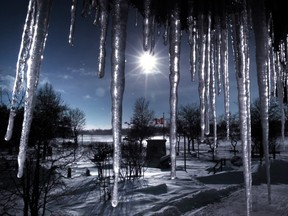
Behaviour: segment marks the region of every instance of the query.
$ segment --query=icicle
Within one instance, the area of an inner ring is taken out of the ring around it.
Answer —
[[[269,100],[269,107],[270,105],[271,100],[271,96],[273,89],[273,78],[274,74],[273,67],[273,52],[272,39],[270,35],[272,34],[272,16],[270,13],[268,23],[268,31],[269,35],[268,40],[268,57],[267,61],[268,75],[268,87],[269,97],[268,102]]]
[[[87,13],[88,15],[89,13],[90,0],[83,0],[82,7],[81,16],[83,17],[87,17]]]
[[[285,144],[284,146],[285,136],[285,125],[286,119],[284,107],[284,101],[283,103],[284,98],[284,94],[283,97],[280,103],[281,115],[281,144],[284,148]]]
[[[249,124],[248,122],[250,118],[247,116],[249,115],[248,108],[248,100],[247,95],[248,93],[245,78],[246,80],[246,75],[241,78],[237,75],[236,74],[237,78],[238,92],[239,114],[241,125],[240,123],[242,145],[243,157],[244,176],[246,189],[246,195],[247,215],[250,215],[251,210],[252,206],[251,193],[251,179],[252,181],[251,174],[250,162],[249,151],[251,150],[249,146],[249,131],[248,126],[249,128]]]
[[[97,0],[91,0],[91,6],[92,8],[96,8],[97,6]]]
[[[285,150],[285,125],[286,119],[285,110],[284,103],[282,103],[281,114],[281,124],[282,122],[281,129],[281,145],[283,146],[283,150]],[[285,88],[286,86],[286,93],[285,91],[286,97],[287,100],[288,96],[288,78],[287,73],[285,73],[286,77],[285,79],[286,83]],[[284,102],[287,103],[287,101]]]
[[[168,42],[168,28],[169,30],[168,22],[169,24],[168,20],[168,18],[165,23],[163,38],[165,47],[166,46]]]
[[[151,0],[145,0],[144,3],[144,14],[143,31],[143,45],[144,51],[148,51],[149,49],[149,43],[150,31],[151,25],[150,21],[151,17],[150,18],[151,14]]]
[[[225,112],[225,116],[227,132],[227,140],[229,140],[230,132],[230,122],[230,101],[229,96],[230,98],[229,87],[229,82],[228,63],[228,34],[227,21],[228,23],[227,15],[225,14],[222,21],[221,34],[221,58],[223,83],[224,91],[224,96]]]
[[[251,164],[252,158],[251,154],[252,150],[252,146],[251,125],[251,109],[250,80],[250,68],[249,47],[249,30],[252,29],[251,9],[247,9],[246,6],[247,4],[245,0],[244,10],[244,14],[242,15],[243,21],[244,30],[243,31],[243,50],[245,54],[244,58],[246,75],[246,87],[247,107],[247,127],[248,125],[247,131],[248,139],[247,144],[248,144],[247,148],[248,166],[247,182],[249,183],[249,187],[246,193],[251,195],[252,185],[252,173]],[[252,197],[248,200],[247,205],[251,203],[248,202],[252,202]]]
[[[272,66],[271,59],[271,49],[269,49],[268,52],[267,65],[268,85],[269,99],[268,97],[269,105],[270,106],[271,99],[270,95],[271,97],[271,83],[270,81],[272,77],[272,69],[271,64]],[[269,37],[268,47],[271,47],[270,39]]]
[[[273,96],[276,97],[277,87],[277,71],[276,73],[277,67],[276,69],[277,65],[276,60],[277,59],[276,55],[277,54],[272,51],[271,58],[272,63],[271,61],[272,67],[271,65],[272,69],[272,74],[273,90]]]
[[[246,215],[249,216],[252,209],[252,198],[251,189],[252,185],[251,164],[251,130],[250,103],[250,92],[249,69],[248,44],[248,34],[249,36],[246,6],[245,0],[241,13],[233,14],[232,17],[233,41],[232,39],[235,63],[238,92],[239,113],[240,123],[241,137],[243,156],[243,166],[246,194]]]
[[[76,16],[77,4],[77,0],[72,0],[71,11],[71,19],[70,23],[69,38],[69,43],[72,47],[74,44],[74,38],[75,22]]]
[[[286,58],[288,61],[288,33],[286,36],[285,44],[286,46],[285,45],[286,49]]]
[[[45,45],[48,27],[49,22],[49,18],[52,0],[45,0],[41,1],[36,1],[37,5],[36,4],[37,12],[36,19],[34,29],[34,33],[29,54],[29,58],[27,62],[27,86],[25,95],[24,116],[21,135],[20,142],[18,158],[18,162],[19,168],[17,176],[21,178],[23,174],[24,165],[26,158],[26,150],[29,133],[33,115],[34,97],[36,92],[40,69],[41,63],[43,57],[43,53]]]
[[[176,154],[177,132],[177,128],[176,124],[177,116],[177,110],[178,94],[177,96],[180,73],[179,75],[180,69],[180,58],[181,36],[181,27],[179,9],[176,5],[173,11],[170,18],[171,27],[170,31],[169,40],[170,70],[170,76],[169,74],[170,82],[170,125],[170,144],[171,166],[171,179],[174,179],[176,176]]]
[[[135,27],[139,26],[138,25],[138,12],[136,8],[135,17]]]
[[[92,10],[95,3],[95,2],[92,1],[94,0],[90,0],[88,10],[88,15],[91,15],[92,14]]]
[[[156,29],[155,24],[155,16],[154,16],[150,19],[152,20],[151,25],[151,34],[150,32],[151,36],[150,34],[151,40],[150,52],[153,56],[154,55],[155,41],[155,27]]]
[[[105,73],[105,66],[106,48],[105,50],[106,45],[106,41],[108,25],[108,18],[109,20],[108,13],[108,1],[106,0],[99,0],[99,4],[101,9],[100,12],[100,42],[99,47],[98,66],[98,76],[99,78],[103,78]]]
[[[160,23],[157,23],[157,36],[160,36],[161,34],[161,27]]]
[[[281,56],[280,60],[282,63],[286,62],[285,53],[285,45],[283,43],[283,41],[282,41],[279,46],[280,46],[280,58]]]
[[[196,20],[193,16],[193,9],[192,4],[189,9],[188,25],[189,31],[189,36],[190,54],[190,64],[191,80],[194,81],[195,81],[196,69],[196,49],[197,41],[196,43],[197,38],[196,21]]]
[[[284,89],[282,77],[282,72],[283,68],[281,66],[280,59],[279,55],[280,56],[279,52],[277,52],[277,58],[276,62],[277,66],[276,65],[277,77],[277,86],[278,100],[280,105],[281,115],[281,142],[282,146],[284,146],[285,130],[285,120],[284,103],[283,104],[284,96]]]
[[[211,47],[211,13],[208,14],[207,33],[207,39],[206,43],[207,43],[206,47],[205,58],[205,98],[205,134],[208,135],[210,134],[210,73],[211,73],[210,69],[211,69],[210,63],[211,51],[210,53]]]
[[[288,60],[288,34],[286,35],[286,41],[285,41],[285,44],[286,46],[285,47],[286,47],[286,62]],[[287,88],[287,94],[288,94],[288,88]],[[287,73],[286,73],[287,76]],[[287,96],[288,96],[288,95]]]
[[[11,106],[9,117],[9,123],[8,121],[7,131],[5,136],[5,140],[8,141],[11,139],[13,131],[14,125],[14,121],[16,114],[16,112],[14,108],[12,107]]]
[[[248,138],[247,143],[247,156],[248,160],[246,165],[248,170],[246,176],[245,184],[247,185],[246,188],[246,195],[248,198],[246,201],[247,208],[247,212],[251,210],[252,210],[252,171],[251,167],[252,155],[251,157],[252,147],[251,126],[251,109],[250,82],[250,69],[249,48],[249,28],[251,21],[249,23],[248,17],[251,17],[251,13],[250,11],[250,16],[246,16],[247,11],[245,9],[244,13],[246,13],[241,17],[243,18],[244,30],[243,34],[244,34],[243,42],[242,47],[243,45],[243,51],[245,54],[244,58],[245,66],[244,70],[246,71],[245,79],[246,81],[246,86],[247,108],[247,134]],[[246,3],[245,1],[245,5],[246,7]],[[250,210],[248,209],[250,206]]]
[[[215,67],[217,78],[217,85],[218,95],[222,94],[221,93],[221,88],[222,84],[221,79],[221,35],[220,22],[220,18],[219,15],[216,19],[216,26],[215,30],[216,34],[216,44],[215,42],[216,50],[215,48],[216,55],[216,67]]]
[[[210,85],[211,108],[213,124],[213,131],[214,145],[214,149],[218,148],[217,147],[217,124],[216,105],[216,87],[215,80],[216,74],[214,61],[215,55],[215,31],[210,34],[212,34],[211,45],[210,65],[211,66],[210,73]]]
[[[95,7],[95,12],[93,24],[94,25],[96,26],[98,24],[99,20],[99,13],[100,7],[99,9],[99,4],[96,4]]]
[[[277,80],[276,63],[277,59],[276,55],[276,51],[275,53],[273,47],[274,36],[274,32],[272,31],[273,21],[273,20],[272,17],[269,23],[269,29],[271,32],[270,34],[268,46],[269,50],[270,67],[271,69],[272,89],[271,88],[273,96],[276,97],[277,85]]]
[[[200,105],[200,109],[201,121],[200,125],[201,129],[201,138],[202,142],[204,140],[205,120],[205,61],[206,41],[206,36],[204,33],[204,16],[205,15],[201,14],[198,16],[199,24],[199,40],[198,44],[200,45],[199,58],[199,67],[198,72],[199,84],[198,89],[199,93]]]
[[[259,92],[260,102],[261,106],[260,107],[260,112],[262,131],[262,142],[264,151],[265,159],[266,172],[268,193],[268,202],[271,203],[271,196],[270,173],[269,148],[269,102],[268,81],[267,64],[268,54],[267,45],[269,41],[268,38],[268,28],[266,20],[266,16],[264,2],[259,1],[259,2],[252,4],[253,13],[253,24],[255,37],[256,51],[256,58],[257,72]]]
[[[120,147],[121,139],[122,115],[122,103],[124,90],[125,80],[125,59],[126,33],[128,14],[128,0],[114,0],[112,5],[113,9],[112,16],[112,51],[111,58],[112,70],[111,87],[112,109],[112,126],[113,144],[114,148],[113,157],[114,183],[112,194],[112,198],[111,203],[114,208],[118,205],[118,185],[120,166],[120,157],[121,151]]]
[[[23,31],[19,54],[18,53],[18,58],[16,66],[16,76],[13,89],[11,105],[9,118],[7,130],[5,137],[5,140],[8,141],[10,140],[12,136],[14,123],[14,119],[16,115],[17,98],[21,90],[23,81],[24,79],[24,75],[30,47],[31,45],[31,41],[33,33],[33,28],[35,12],[34,8],[35,6],[35,1],[29,1],[29,2],[27,14]]]

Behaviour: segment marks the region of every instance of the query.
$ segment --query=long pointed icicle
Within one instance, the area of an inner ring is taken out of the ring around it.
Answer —
[[[269,24],[270,26],[271,33],[270,34],[271,36],[269,40],[269,49],[270,57],[269,55],[270,60],[271,76],[272,88],[271,88],[273,97],[276,97],[277,79],[276,66],[276,51],[275,53],[272,44],[274,40],[274,34],[272,30],[272,19]]]
[[[108,25],[109,16],[108,15],[108,1],[106,0],[99,0],[100,10],[100,43],[99,47],[98,66],[98,76],[99,78],[103,78],[105,73],[105,68],[106,46],[106,41]]]
[[[96,0],[95,2],[95,6],[94,4],[95,8],[95,13],[94,18],[93,25],[97,26],[99,21],[99,13],[100,7],[98,3],[97,2]]]
[[[70,24],[69,37],[69,41],[68,41],[71,46],[75,45],[74,44],[74,39],[75,23],[76,16],[77,4],[77,0],[72,0],[71,11],[71,19]]]
[[[17,176],[20,178],[23,176],[24,166],[26,158],[26,150],[30,128],[32,120],[33,114],[34,99],[37,87],[40,69],[41,64],[47,35],[49,20],[50,11],[52,3],[52,0],[44,0],[40,1],[36,1],[35,7],[37,11],[34,29],[34,33],[29,54],[29,58],[27,62],[27,86],[25,94],[24,118],[23,122],[19,148],[18,161],[19,168]]]
[[[214,61],[215,59],[215,31],[211,33],[211,49],[210,64],[211,68],[210,77],[211,75],[210,82],[210,91],[211,105],[211,109],[213,124],[213,133],[214,145],[214,149],[218,148],[217,147],[217,123],[216,104],[216,74]]]
[[[245,2],[244,9],[244,13],[242,16],[244,29],[243,30],[243,51],[245,55],[244,58],[245,67],[244,69],[246,72],[246,87],[247,107],[247,134],[248,138],[247,143],[247,154],[248,162],[247,160],[248,166],[247,180],[248,187],[247,194],[250,192],[251,195],[252,185],[252,171],[251,166],[252,158],[251,154],[252,148],[251,124],[251,105],[250,84],[250,68],[249,47],[249,31],[251,27],[252,21],[248,18],[251,17],[251,10],[246,8],[246,0]],[[250,201],[251,203],[252,201],[252,196],[251,198],[247,203],[247,207]]]
[[[16,66],[16,76],[13,89],[11,105],[9,118],[7,130],[5,137],[5,140],[8,141],[10,140],[12,136],[14,123],[14,119],[16,115],[17,97],[18,97],[21,90],[23,81],[24,79],[24,75],[29,54],[29,50],[31,45],[31,41],[33,34],[33,29],[34,15],[35,11],[34,9],[35,5],[35,1],[29,1],[28,9],[24,27],[22,37],[19,54],[18,53],[18,58]]]
[[[136,8],[135,13],[135,27],[139,26],[138,25],[138,10]]]
[[[208,18],[207,16],[208,21],[207,26],[207,34],[205,58],[205,134],[208,135],[209,135],[210,131],[210,76],[211,70],[210,65],[210,61],[211,51],[210,53],[211,47],[211,13],[208,13]]]
[[[168,22],[169,24],[168,20],[168,18],[165,23],[163,35],[164,46],[165,44],[165,47],[168,43],[168,35],[169,27]]]
[[[221,17],[217,16],[215,26],[216,24],[215,31],[216,36],[215,49],[215,67],[217,78],[217,92],[219,96],[221,93],[222,82],[221,81],[221,28],[220,24],[221,24],[220,18]]]
[[[287,99],[287,82],[286,85],[286,93],[284,87],[284,86],[287,79],[287,73],[284,73],[284,76],[281,81],[282,88],[279,88],[279,91],[282,92],[282,98],[279,98],[280,105],[281,113],[281,145],[284,146],[285,136],[285,117],[284,102],[285,96]],[[286,62],[285,51],[285,46],[283,42],[282,43],[280,47],[280,50],[282,58],[281,62]],[[278,77],[281,77],[281,75],[279,74],[280,76]],[[284,90],[281,90],[282,89]]]
[[[280,103],[281,107],[281,144],[283,148],[284,151],[285,149],[285,124],[286,120],[285,109],[283,100],[281,105]],[[286,78],[286,91],[287,89],[287,76]],[[288,93],[287,92],[283,93],[286,94],[286,98],[288,97]],[[284,101],[284,98],[283,99]]]
[[[237,83],[238,89],[238,96],[239,112],[241,136],[242,147],[243,155],[243,165],[245,185],[246,203],[246,215],[249,216],[252,209],[252,199],[251,188],[252,184],[251,165],[251,137],[250,132],[251,134],[250,113],[250,98],[249,94],[250,90],[249,77],[249,67],[247,64],[249,63],[248,56],[248,44],[247,40],[248,36],[247,13],[245,3],[241,12],[242,13],[232,14],[233,41],[232,39],[234,55],[236,72]]]
[[[267,70],[268,50],[267,43],[268,45],[268,25],[267,25],[265,9],[264,2],[260,1],[256,1],[258,2],[253,2],[252,7],[253,13],[253,24],[255,37],[256,51],[256,58],[257,72],[259,92],[260,102],[261,106],[260,107],[260,112],[262,131],[262,142],[264,151],[265,159],[266,172],[268,195],[268,202],[271,203],[271,196],[270,173],[269,147],[269,109],[268,74]]]
[[[150,33],[151,41],[150,52],[153,56],[154,55],[155,41],[156,36],[155,33],[156,25],[155,20],[155,16],[154,16],[150,19],[152,20],[151,22]]]
[[[176,124],[177,116],[177,112],[178,94],[177,96],[180,73],[180,58],[181,36],[181,27],[179,10],[176,6],[173,11],[170,18],[170,34],[169,38],[170,44],[169,42],[170,65],[170,76],[169,74],[170,82],[170,123],[171,121],[170,130],[170,145],[171,167],[171,179],[174,179],[176,176],[176,154],[177,132],[177,128]]]
[[[112,126],[113,144],[114,148],[113,157],[114,183],[112,194],[112,198],[111,203],[114,208],[118,205],[118,185],[120,166],[120,157],[121,151],[120,147],[121,139],[122,117],[122,103],[124,90],[125,80],[125,55],[126,39],[127,33],[126,33],[128,14],[128,0],[113,0],[112,25],[112,52],[111,56],[112,68],[111,88],[112,108]]]
[[[284,94],[286,94],[286,92],[284,92],[284,88],[282,83],[283,82],[279,81],[279,85],[280,89],[279,87],[278,89],[281,94],[279,94],[279,99],[281,114],[281,145],[284,146],[285,136],[285,119],[286,121],[284,106],[284,101],[283,103],[284,98]]]
[[[278,101],[280,105],[281,115],[281,140],[283,147],[284,145],[284,134],[283,136],[284,130],[285,121],[284,114],[285,116],[284,109],[284,102],[283,104],[284,97],[284,93],[285,95],[282,77],[283,75],[282,73],[283,69],[280,62],[280,55],[278,51],[277,53],[276,61],[277,83],[277,94]]]
[[[149,49],[149,41],[151,34],[150,36],[151,20],[151,16],[150,18],[151,12],[151,0],[144,0],[144,11],[143,28],[143,45],[144,51],[148,51]]]
[[[272,16],[270,13],[268,21],[268,35],[269,33],[268,42],[268,57],[267,62],[268,80],[268,85],[269,91],[268,89],[269,95],[269,107],[270,105],[271,100],[271,96],[273,89],[273,81],[270,80],[273,80],[273,74],[274,76],[273,68],[272,63],[273,65],[273,57],[272,59],[273,51],[272,40],[271,36],[272,32]]]
[[[90,0],[83,0],[82,3],[82,5],[81,16],[85,18],[89,15],[90,11],[90,4],[91,6],[90,2],[91,4]]]
[[[199,58],[199,67],[198,72],[199,84],[198,88],[200,103],[200,114],[201,120],[200,124],[201,130],[201,141],[205,140],[204,139],[205,123],[205,60],[206,40],[206,36],[204,32],[204,16],[205,15],[201,14],[198,16],[199,24],[199,40],[198,44],[200,45]]]
[[[190,5],[189,10],[188,22],[189,34],[188,39],[189,37],[190,53],[190,66],[191,80],[194,81],[195,81],[196,71],[196,51],[197,41],[196,43],[197,38],[196,21],[196,20],[193,15],[193,5]],[[192,4],[191,1],[190,3]]]
[[[228,21],[227,16],[224,11],[221,29],[221,57],[222,71],[224,94],[225,114],[226,125],[227,131],[227,140],[229,140],[230,132],[229,126],[230,124],[230,101],[229,96],[230,98],[229,82],[228,63],[228,32],[227,23]]]

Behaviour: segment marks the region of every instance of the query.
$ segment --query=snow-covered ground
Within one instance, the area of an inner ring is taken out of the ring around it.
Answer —
[[[186,172],[184,169],[184,160],[183,151],[177,158],[177,178],[173,180],[170,179],[170,172],[161,170],[157,168],[147,168],[143,178],[132,181],[121,182],[119,191],[120,197],[119,205],[115,208],[112,207],[109,201],[104,201],[103,194],[96,185],[97,171],[94,164],[87,159],[83,159],[72,165],[72,178],[64,180],[67,185],[65,191],[54,191],[57,198],[48,204],[47,209],[47,215],[62,216],[68,216],[121,215],[134,216],[179,215],[195,215],[200,216],[207,215],[211,216],[238,215],[245,215],[245,194],[243,184],[243,176],[241,167],[233,166],[229,159],[234,155],[230,151],[230,144],[226,142],[221,142],[216,154],[216,158],[226,158],[226,164],[221,171],[214,174],[207,171],[216,164],[211,161],[211,153],[208,153],[209,147],[201,145],[200,158],[198,158],[194,155],[187,155]],[[278,155],[275,160],[271,159],[272,204],[268,205],[267,191],[267,187],[265,183],[265,169],[259,165],[257,160],[253,161],[252,166],[254,172],[252,193],[253,197],[253,207],[252,216],[271,216],[288,215],[288,153],[287,148]],[[88,167],[92,176],[85,176],[84,174]],[[238,150],[242,151],[239,144]]]
[[[100,196],[101,194],[95,183],[97,173],[92,164],[88,161],[82,161],[75,165],[74,170],[74,178],[65,180],[69,188],[69,193],[62,194],[55,202],[50,203],[49,208],[53,213],[52,215],[140,215],[166,215],[220,215],[245,215],[245,194],[243,184],[243,176],[241,168],[232,165],[228,160],[234,155],[229,151],[230,147],[229,143],[221,142],[215,157],[227,159],[224,171],[213,174],[213,172],[208,173],[207,169],[212,167],[216,164],[211,161],[211,154],[207,152],[210,149],[206,146],[201,146],[200,159],[192,155],[187,156],[187,160],[186,171],[184,171],[184,160],[183,153],[177,157],[177,179],[171,180],[169,171],[162,171],[156,168],[148,168],[145,172],[144,178],[135,180],[131,182],[122,182],[119,192],[120,194],[120,204],[115,208],[112,207],[109,201],[104,201]],[[260,166],[257,160],[252,162],[252,168],[257,174],[254,175],[255,183],[252,190],[253,198],[253,208],[252,215],[276,215],[288,215],[288,175],[286,170],[288,170],[288,155],[285,151],[278,155],[276,160],[272,160],[271,170],[272,178],[272,204],[268,205],[267,190],[264,171]],[[86,166],[91,170],[92,176],[86,177],[80,174],[85,172]]]

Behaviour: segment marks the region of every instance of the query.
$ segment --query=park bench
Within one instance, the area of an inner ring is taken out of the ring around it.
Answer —
[[[212,172],[212,170],[214,175],[216,172],[223,171],[223,166],[227,165],[226,164],[226,159],[224,158],[222,158],[220,159],[214,162],[216,162],[216,163],[213,168],[209,170],[208,174]]]

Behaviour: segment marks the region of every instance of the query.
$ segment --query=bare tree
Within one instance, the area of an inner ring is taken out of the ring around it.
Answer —
[[[53,200],[58,199],[51,193],[55,188],[64,189],[64,184],[62,181],[63,177],[61,173],[64,173],[70,163],[74,161],[73,152],[68,152],[60,148],[59,148],[50,160],[41,161],[40,149],[29,150],[25,163],[24,176],[20,179],[16,177],[16,172],[13,166],[17,163],[16,159],[9,161],[9,165],[2,174],[1,179],[2,185],[0,185],[0,191],[1,197],[0,207],[3,206],[3,211],[0,211],[0,214],[6,213],[6,215],[12,215],[22,212],[24,216],[32,215],[31,216],[45,215],[47,211],[47,205]],[[21,210],[19,205],[18,205],[20,198],[23,202],[23,209]],[[12,206],[14,208],[8,208]]]
[[[151,122],[153,122],[154,118],[154,111],[150,110],[149,107],[149,101],[148,101],[143,97],[141,97],[136,100],[134,107],[133,116],[131,120],[131,127],[129,132],[128,133],[128,138],[132,140],[136,140],[139,141],[140,145],[142,145],[143,140],[147,138],[152,136],[154,133],[152,127],[153,129]]]
[[[179,109],[178,114],[177,125],[179,134],[180,133],[184,136],[188,138],[188,152],[190,152],[190,145],[192,142],[192,151],[195,151],[195,141],[199,136],[201,131],[200,128],[200,111],[199,106],[195,105],[197,104],[191,104],[193,105],[187,104],[189,105],[181,106]]]
[[[260,112],[260,107],[261,107],[259,99],[257,99],[252,103],[251,108],[251,134],[253,143],[252,150],[253,157],[255,152],[259,152],[261,158],[263,157],[263,153],[262,136],[262,130]],[[270,103],[269,112],[269,145],[270,151],[275,153],[276,143],[276,139],[281,136],[281,113],[279,105],[277,101],[272,99],[271,99]]]
[[[83,130],[86,123],[85,114],[85,113],[78,108],[74,109],[70,109],[69,111],[69,115],[71,123],[72,134],[74,139],[75,144],[77,145],[78,143],[78,138],[79,132]]]
[[[53,138],[57,137],[60,123],[62,119],[64,113],[66,112],[67,108],[64,104],[60,94],[56,92],[51,84],[45,83],[37,92],[36,102],[33,115],[33,119],[29,136],[29,145],[34,146],[41,145],[43,150],[42,155],[45,160],[49,143]]]
[[[41,211],[43,216],[46,210],[46,206],[49,201],[50,195],[50,191],[58,185],[61,181],[60,169],[67,166],[66,160],[75,160],[71,156],[73,153],[57,151],[50,146],[51,140],[57,136],[59,125],[62,120],[63,114],[67,109],[63,104],[60,95],[56,93],[50,84],[45,84],[37,93],[34,115],[31,127],[31,132],[29,136],[29,147],[27,150],[27,158],[25,162],[24,176],[20,179],[16,178],[15,169],[4,169],[8,171],[5,176],[8,186],[3,188],[0,187],[1,193],[16,196],[18,200],[22,199],[24,204],[23,211],[23,215],[39,215]],[[15,126],[17,127],[22,125],[17,121],[15,121]],[[50,151],[51,152],[50,157],[46,157]],[[12,182],[13,186],[9,186]],[[11,200],[7,200],[9,204]]]

